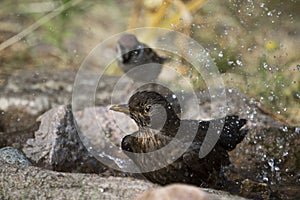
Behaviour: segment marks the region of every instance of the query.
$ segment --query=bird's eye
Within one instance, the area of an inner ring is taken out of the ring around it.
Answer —
[[[151,107],[151,105],[146,105],[144,111],[145,109],[146,114],[147,113],[150,111]]]
[[[134,50],[132,51],[131,52],[131,56],[134,57],[138,56],[140,54],[140,50]]]

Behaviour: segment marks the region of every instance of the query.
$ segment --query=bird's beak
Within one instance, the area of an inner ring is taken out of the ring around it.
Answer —
[[[110,106],[110,110],[117,111],[117,112],[121,112],[128,115],[130,114],[128,105],[126,104],[122,104],[118,105],[113,105],[111,108]]]

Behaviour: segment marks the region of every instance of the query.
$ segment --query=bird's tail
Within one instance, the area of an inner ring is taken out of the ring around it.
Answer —
[[[248,129],[247,124],[246,126],[247,120],[245,119],[239,119],[238,116],[232,115],[233,116],[228,116],[225,118],[225,122],[222,133],[221,132],[220,138],[220,142],[223,147],[224,148],[228,151],[229,151],[233,150],[236,146],[238,144],[243,140],[248,131]]]

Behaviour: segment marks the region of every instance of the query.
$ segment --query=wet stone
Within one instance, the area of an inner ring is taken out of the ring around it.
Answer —
[[[244,179],[246,180],[243,180],[240,187],[241,187],[240,195],[245,196],[252,199],[257,199],[261,198],[265,199],[269,199],[271,194],[270,190],[267,184],[265,183],[260,183],[252,181],[248,179]]]
[[[95,174],[71,173],[57,172],[35,167],[20,168],[14,165],[11,165],[6,163],[0,159],[0,178],[1,182],[0,193],[0,199],[99,199],[103,200],[108,199],[134,199],[139,194],[150,188],[156,188],[158,186],[147,181],[123,177],[105,177]]]
[[[114,169],[121,169],[127,157],[123,152],[120,147],[121,139],[127,134],[136,131],[137,127],[135,123],[127,116],[121,113],[117,113],[108,109],[112,106],[100,106],[98,107],[87,107],[82,110],[74,112],[74,116],[78,127],[80,131],[80,136],[83,141],[86,141],[85,145],[90,151],[93,156],[94,156],[107,166]]]
[[[251,180],[241,184],[243,196],[259,194],[266,196],[269,192],[261,190],[259,193],[256,189],[262,189],[264,184],[268,185],[270,193],[268,196],[281,199],[294,199],[299,196],[300,178],[299,156],[296,155],[299,154],[300,138],[297,132],[297,127],[291,127],[284,125],[278,128],[276,127],[269,128],[263,127],[252,127],[247,136],[238,147],[238,148],[230,153],[230,158],[235,167],[238,169],[238,174],[230,173],[227,175],[233,180],[240,178]]]
[[[79,172],[92,172],[96,173],[104,171],[104,166],[91,156],[81,141],[76,129],[72,112],[70,106],[59,106],[59,107],[52,109],[40,116],[37,120],[41,122],[39,129],[35,133],[33,139],[28,139],[23,149],[24,153],[38,166],[58,171]]]
[[[0,159],[1,159],[7,163],[15,165],[19,167],[27,167],[32,165],[31,163],[22,152],[17,149],[16,149],[12,147],[5,147],[0,149]]]

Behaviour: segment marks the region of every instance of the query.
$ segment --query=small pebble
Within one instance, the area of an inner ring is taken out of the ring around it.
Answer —
[[[22,152],[12,147],[5,147],[0,149],[0,159],[1,159],[10,164],[16,165],[20,167],[25,167],[32,166],[31,162],[28,160]]]

